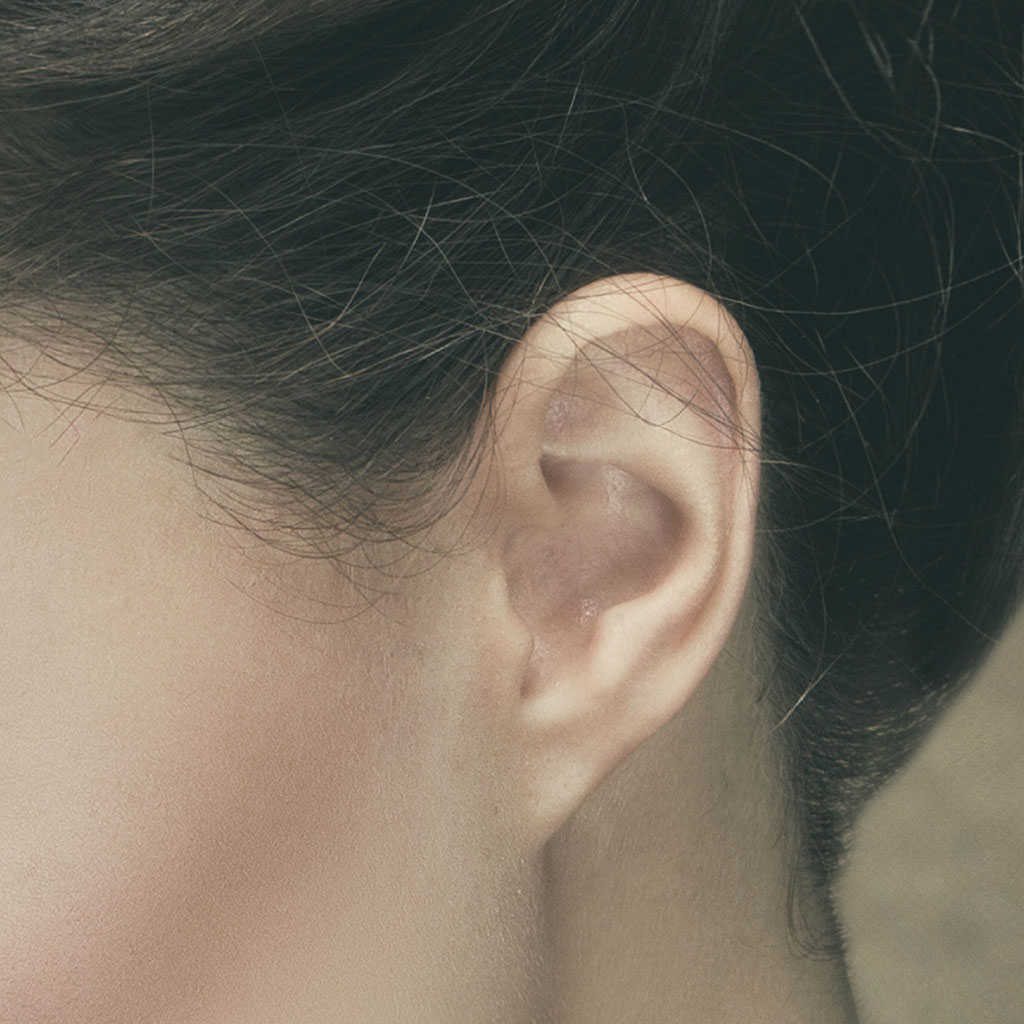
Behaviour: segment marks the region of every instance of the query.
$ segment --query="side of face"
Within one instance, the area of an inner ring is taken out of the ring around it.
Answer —
[[[103,410],[122,396],[97,390],[81,407],[22,389],[0,397],[0,561],[4,572],[0,595],[0,821],[0,1021],[217,1020],[218,1003],[254,1022],[268,1005],[313,1019],[329,1005],[384,1021],[409,992],[425,1007],[453,983],[444,965],[473,962],[467,934],[493,899],[496,876],[519,870],[504,848],[489,777],[466,766],[487,741],[470,737],[460,684],[506,658],[500,644],[435,643],[488,613],[477,598],[472,609],[440,572],[362,591],[328,562],[290,557],[218,520],[196,485],[181,438]],[[294,979],[330,979],[322,991]]]
[[[548,843],[613,769],[687,704],[724,648],[745,596],[756,519],[758,390],[749,351],[735,323],[708,295],[686,284],[651,275],[626,275],[580,289],[531,326],[501,371],[482,461],[448,515],[414,543],[362,550],[362,568],[294,555],[243,530],[205,497],[184,436],[110,386],[34,364],[28,386],[6,387],[0,424],[2,692],[0,891],[8,893],[0,928],[0,1021],[248,1023],[360,1020],[464,1024],[502,1009],[504,1024],[532,1020],[549,984],[544,859]]]

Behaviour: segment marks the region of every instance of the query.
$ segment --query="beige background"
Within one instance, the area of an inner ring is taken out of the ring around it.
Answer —
[[[909,766],[871,805],[863,817],[848,869],[840,883],[839,900],[848,935],[851,969],[865,1024],[1022,1024],[1024,1020],[1024,617],[1020,615],[962,699],[937,728]]]

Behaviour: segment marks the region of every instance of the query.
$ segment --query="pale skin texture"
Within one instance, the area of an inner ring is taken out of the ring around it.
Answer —
[[[571,297],[531,329],[504,370],[497,393],[493,443],[463,500],[415,549],[386,553],[403,571],[382,577],[287,553],[227,522],[198,486],[183,438],[147,415],[139,398],[31,359],[11,340],[0,419],[2,713],[0,732],[0,1016],[1,1024],[277,1024],[535,1022],[551,1023],[853,1021],[841,967],[801,958],[789,945],[786,897],[791,850],[767,723],[758,705],[748,586],[757,498],[757,378],[744,341],[724,310],[697,289],[663,279],[636,277],[603,282]],[[665,354],[666,323],[682,342]]]

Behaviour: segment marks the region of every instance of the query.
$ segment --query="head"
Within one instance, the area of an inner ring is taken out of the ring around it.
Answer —
[[[16,826],[0,848],[0,890],[13,893],[0,962],[14,1020],[212,1015],[240,998],[315,1018],[342,999],[353,1019],[444,1019],[478,991],[527,1008],[545,983],[545,853],[615,771],[653,748],[691,808],[724,807],[710,870],[733,834],[737,859],[776,849],[800,893],[826,892],[858,808],[898,767],[997,634],[1017,591],[1020,379],[1019,102],[992,40],[1015,38],[988,3],[883,12],[797,2],[783,12],[744,2],[541,4],[322,3],[124,3],[67,7],[24,2],[0,17],[0,274],[3,386],[5,732],[0,809]],[[296,975],[336,979],[315,994],[276,971],[281,938],[304,951]]]

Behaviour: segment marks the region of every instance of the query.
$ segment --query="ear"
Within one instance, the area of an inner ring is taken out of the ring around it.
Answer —
[[[747,588],[757,505],[759,407],[757,377],[747,344],[734,320],[708,294],[681,282],[651,275],[628,275],[600,281],[573,294],[533,325],[502,372],[496,394],[493,486],[501,489],[497,530],[492,536],[506,581],[510,609],[534,641],[510,697],[524,813],[542,841],[555,831],[613,767],[685,705],[724,646]]]

